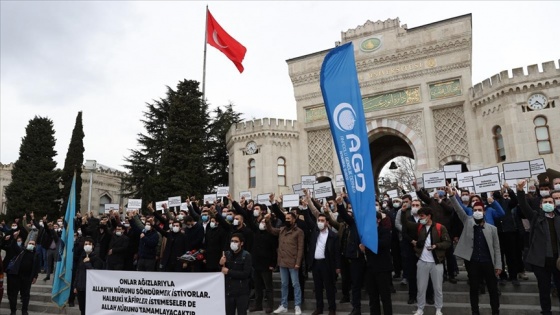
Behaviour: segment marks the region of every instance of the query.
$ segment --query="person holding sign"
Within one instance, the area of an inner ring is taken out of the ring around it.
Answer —
[[[497,228],[489,224],[485,224],[485,208],[483,202],[476,202],[473,206],[473,213],[472,217],[467,215],[457,199],[453,197],[457,194],[455,190],[448,186],[447,191],[450,196],[451,202],[455,211],[463,223],[464,227],[455,251],[455,255],[464,259],[466,264],[468,274],[470,281],[470,296],[471,310],[473,315],[479,315],[479,286],[483,278],[487,285],[490,298],[490,303],[493,315],[499,314],[499,307],[500,305],[496,277],[500,275],[502,265],[500,247]]]
[[[248,307],[250,286],[249,288],[249,281],[251,277],[252,269],[252,261],[251,254],[243,249],[244,242],[244,238],[242,234],[235,234],[231,236],[230,246],[230,250],[223,252],[223,257],[219,260],[222,267],[221,271],[225,276],[226,304],[226,315],[246,315]]]
[[[103,262],[94,251],[94,242],[92,238],[86,237],[84,241],[84,250],[80,258],[78,266],[73,267],[77,269],[76,274],[74,285],[74,293],[77,294],[80,312],[81,312],[81,315],[85,315],[86,305],[86,288],[87,270],[92,269],[103,269]]]
[[[560,214],[555,209],[555,204],[552,196],[542,197],[540,207],[537,211],[533,209],[528,204],[524,189],[527,181],[523,180],[517,184],[517,196],[521,210],[525,216],[530,221],[531,231],[531,236],[529,250],[525,260],[526,263],[530,264],[537,279],[538,285],[541,310],[541,314],[547,315],[551,315],[551,277],[558,289],[560,286],[560,272],[557,268],[560,250]]]

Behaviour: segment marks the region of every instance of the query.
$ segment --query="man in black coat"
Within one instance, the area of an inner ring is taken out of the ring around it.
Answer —
[[[76,275],[74,285],[74,293],[78,296],[79,307],[81,315],[85,315],[86,305],[86,291],[87,269],[103,269],[103,261],[98,257],[94,251],[94,243],[92,238],[88,237],[84,241],[84,251],[83,251],[78,264],[75,268],[76,268]]]
[[[158,225],[153,225],[156,229],[162,236],[166,237],[166,243],[161,262],[163,266],[164,271],[169,272],[178,272],[183,271],[183,262],[178,260],[178,257],[182,256],[186,251],[186,238],[185,234],[181,231],[181,223],[178,221],[174,221],[172,225],[171,231],[165,231],[160,229]]]
[[[333,315],[336,313],[335,290],[336,274],[340,272],[340,253],[338,238],[336,234],[329,228],[328,220],[324,214],[319,214],[317,218],[315,230],[311,232],[309,243],[309,249],[307,253],[308,266],[312,271],[315,290],[316,308],[312,315],[322,314],[324,306],[323,295],[323,289],[325,289],[329,306],[329,315]]]
[[[37,279],[40,267],[40,263],[38,255],[35,252],[35,240],[30,240],[24,250],[15,243],[17,242],[12,242],[12,248],[16,256],[14,256],[15,261],[13,265],[7,268],[7,290],[10,308],[10,315],[16,315],[18,292],[21,296],[22,308],[22,315],[27,315],[30,296],[30,291],[31,285],[35,283]],[[6,266],[10,266],[10,262],[6,262]]]
[[[223,253],[220,263],[223,266],[221,270],[225,277],[226,307],[226,315],[240,315],[246,315],[249,301],[249,281],[251,277],[252,265],[252,261],[251,254],[244,250],[243,251],[244,237],[242,234],[235,234],[231,237],[230,250]]]
[[[120,224],[116,226],[115,231],[111,238],[108,248],[106,262],[107,270],[124,270],[124,265],[125,257],[128,252],[129,239],[124,233],[124,227]]]
[[[377,315],[381,314],[380,300],[383,304],[383,315],[392,315],[392,306],[390,289],[392,265],[391,251],[391,231],[379,225],[382,218],[381,212],[377,212],[377,222],[378,244],[377,255],[360,243],[360,249],[365,251],[367,260],[367,279],[369,299],[370,314]]]
[[[187,251],[198,250],[203,248],[203,241],[205,233],[204,229],[201,223],[195,221],[191,215],[187,215],[185,219],[185,223],[186,227],[185,232],[186,239],[185,250]],[[189,262],[187,268],[188,272],[202,272],[202,262],[197,260]]]

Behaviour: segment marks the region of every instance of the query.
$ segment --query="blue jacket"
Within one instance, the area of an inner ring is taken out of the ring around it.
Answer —
[[[494,202],[485,206],[485,222],[495,226],[495,220],[499,219],[505,215],[505,212],[499,203],[495,199]],[[459,203],[463,208],[465,212],[468,216],[472,216],[473,212],[472,208],[464,205],[461,200],[459,196],[455,196],[459,202]]]

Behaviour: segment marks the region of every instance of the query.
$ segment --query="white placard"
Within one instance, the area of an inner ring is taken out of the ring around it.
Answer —
[[[521,179],[530,178],[531,176],[531,171],[530,162],[528,161],[523,161],[525,162],[508,163],[504,163],[503,166],[504,175],[506,180],[511,179]]]
[[[217,197],[226,197],[229,193],[229,186],[225,186],[221,187],[217,187]]]
[[[91,315],[126,314],[165,314],[182,314],[225,314],[225,304],[224,275],[218,272],[208,273],[139,272],[133,271],[119,271],[97,270],[89,269],[87,273],[86,286],[86,314]]]
[[[545,162],[543,158],[539,159],[538,159],[530,161],[530,166],[531,174],[534,175],[540,174],[542,173],[546,173],[546,167]]]
[[[412,191],[408,194],[411,196],[412,200],[418,199],[417,193],[414,191]]]
[[[500,191],[501,189],[499,174],[490,174],[485,176],[473,177],[474,190],[476,194],[480,194],[486,192]]]
[[[185,211],[189,211],[188,206],[189,205],[185,202],[186,203],[181,203],[180,208],[180,212],[181,210]]]
[[[335,187],[339,188],[340,187],[344,187],[345,185],[344,178],[342,174],[338,174],[340,175],[335,175]]]
[[[129,199],[128,202],[127,211],[135,210],[137,209],[141,209],[142,205],[142,199]]]
[[[453,164],[451,165],[445,165],[443,166],[443,170],[445,173],[445,177],[448,179],[452,178],[454,179],[455,178],[457,173],[461,173],[462,171],[462,165],[460,164]]]
[[[327,181],[329,182],[318,183],[313,185],[313,187],[315,198],[321,198],[332,197],[333,195],[332,185],[331,181]]]
[[[168,207],[180,207],[181,203],[181,198],[180,196],[176,196],[174,197],[168,197]]]
[[[289,194],[287,195],[283,195],[283,199],[282,206],[283,208],[298,207],[299,205],[300,195],[298,194]]]
[[[118,211],[119,211],[119,204],[106,204],[104,205],[105,209],[105,213],[109,213],[111,210]]]
[[[478,171],[473,171],[461,173],[457,174],[457,185],[459,188],[463,188],[472,187],[473,183],[472,178],[480,176],[480,171],[476,170]]]
[[[496,166],[494,167],[488,168],[479,170],[480,174],[480,176],[483,176],[493,174],[500,174],[498,166]]]
[[[205,194],[203,200],[204,204],[213,204],[215,203],[217,199],[217,195],[215,194]]]
[[[271,193],[266,193],[268,194],[258,194],[257,197],[257,203],[261,204],[265,204],[267,206],[271,206],[270,200],[269,200]]]
[[[293,190],[294,194],[300,194],[298,195],[303,196],[305,195],[303,191],[302,184],[300,183],[298,184],[296,184],[292,185]]]
[[[302,177],[301,175],[301,180],[302,188],[313,188],[313,183],[314,185],[316,181],[316,177],[312,175],[303,175]]]
[[[165,210],[163,208],[163,204],[167,204],[168,202],[168,200],[163,200],[165,201],[157,201],[156,204],[156,211],[161,211]]]
[[[394,190],[390,190],[386,192],[392,200],[392,198],[397,198],[398,196],[398,190],[396,189],[392,189]]]
[[[424,188],[428,189],[430,188],[445,187],[446,185],[446,181],[445,172],[436,172],[432,173],[427,173],[422,175],[423,177],[423,184]]]
[[[239,195],[241,200],[242,196],[243,198],[244,196],[247,201],[251,199],[252,199],[252,195],[251,191],[242,191],[242,193],[241,191]]]
[[[419,189],[423,188],[423,180],[420,176],[420,178],[416,178],[417,189]],[[411,183],[411,186],[414,182],[414,179]]]

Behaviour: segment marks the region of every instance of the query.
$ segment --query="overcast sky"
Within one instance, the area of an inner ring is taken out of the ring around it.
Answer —
[[[62,168],[77,113],[83,111],[85,159],[94,159],[102,164],[121,169],[129,150],[137,146],[137,134],[144,131],[140,120],[146,103],[165,96],[166,86],[175,87],[180,79],[202,80],[202,69],[206,3],[222,27],[247,48],[243,74],[239,74],[234,65],[215,48],[208,46],[206,92],[210,107],[234,103],[245,119],[268,117],[296,119],[295,102],[286,60],[333,47],[341,32],[362,25],[368,20],[374,21],[397,17],[410,28],[465,14],[473,13],[473,84],[504,70],[554,60],[557,64],[560,57],[560,29],[558,25],[559,2],[504,2],[403,2],[351,1],[307,2],[213,2],[145,1],[141,2],[45,1],[1,1],[0,124],[0,163],[16,162],[27,122],[36,115],[50,117],[54,122],[57,140],[56,149],[58,166]]]

